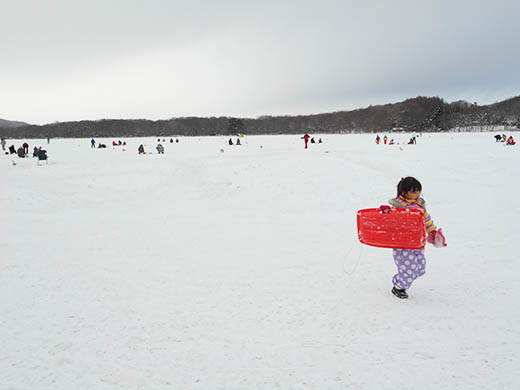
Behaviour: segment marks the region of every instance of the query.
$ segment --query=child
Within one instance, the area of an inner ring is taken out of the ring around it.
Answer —
[[[437,230],[429,214],[426,210],[424,199],[420,197],[422,188],[421,183],[416,179],[412,177],[407,177],[401,179],[397,186],[397,197],[388,201],[392,206],[398,208],[408,208],[419,209],[424,212],[424,219],[426,230],[428,236],[427,241],[438,247],[446,246],[445,240],[441,229]],[[407,289],[410,288],[414,280],[424,274],[426,261],[423,248],[418,250],[410,249],[393,249],[393,256],[398,272],[393,278],[393,284],[392,293],[399,298],[404,299],[408,298]]]

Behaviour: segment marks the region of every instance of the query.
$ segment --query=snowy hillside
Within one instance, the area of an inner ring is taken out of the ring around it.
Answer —
[[[520,260],[514,245],[519,237],[520,145],[508,147],[494,141],[491,133],[467,134],[425,134],[416,145],[375,145],[373,135],[320,135],[324,142],[305,149],[299,136],[246,136],[243,146],[229,146],[225,137],[181,138],[179,143],[164,143],[165,155],[155,153],[156,139],[127,139],[128,146],[113,148],[106,138],[107,149],[90,149],[90,139],[29,140],[30,148],[41,145],[48,150],[50,164],[38,166],[36,159],[0,156],[1,193],[0,284],[0,389],[421,389],[519,389],[520,333]],[[409,300],[399,300],[390,293],[395,268],[390,250],[362,246],[356,241],[356,210],[382,205],[395,195],[397,181],[408,174],[422,181],[423,193],[434,221],[446,234],[448,248],[427,247],[426,275],[412,285]],[[137,147],[141,142],[152,155],[137,155]],[[397,142],[406,142],[407,135],[395,135]]]

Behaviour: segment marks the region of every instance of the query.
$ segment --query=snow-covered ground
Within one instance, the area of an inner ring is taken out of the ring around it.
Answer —
[[[105,139],[107,150],[91,149],[88,139],[29,140],[30,148],[41,145],[49,151],[49,165],[38,166],[35,160],[3,155],[0,159],[1,194],[0,281],[0,389],[416,389],[515,389],[520,387],[520,259],[514,244],[519,237],[520,146],[497,144],[490,133],[468,134],[425,134],[416,145],[376,146],[373,135],[319,135],[325,142],[305,150],[299,136],[247,136],[242,146],[228,146],[226,137],[180,138],[180,143],[164,143],[166,154],[156,154],[157,138],[127,139],[126,151]],[[446,233],[448,248],[427,248],[427,273],[410,288],[410,300],[399,300],[390,293],[394,264],[390,250],[362,246],[356,241],[356,210],[381,205],[394,196],[397,181],[408,174],[420,179],[433,221]],[[142,141],[152,155],[137,155],[137,147]],[[396,141],[405,142],[407,135],[395,135]]]

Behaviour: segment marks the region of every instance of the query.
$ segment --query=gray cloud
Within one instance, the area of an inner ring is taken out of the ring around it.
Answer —
[[[236,1],[37,1],[22,1],[4,4],[0,34],[6,38],[0,41],[0,117],[39,123],[70,120],[109,118],[147,118],[154,119],[194,115],[200,116],[225,115],[247,116],[312,113],[356,108],[395,101],[419,95],[437,95],[452,100],[465,99],[485,104],[520,93],[520,80],[516,70],[520,57],[516,39],[520,31],[517,21],[520,9],[516,1],[483,2],[439,1],[429,4],[413,1],[265,1],[252,4]]]

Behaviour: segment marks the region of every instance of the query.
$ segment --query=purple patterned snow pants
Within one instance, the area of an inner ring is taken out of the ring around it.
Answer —
[[[425,271],[426,260],[424,256],[424,249],[417,250],[405,249],[393,249],[393,258],[399,272],[393,277],[393,284],[398,289],[408,289],[412,284],[415,279],[423,275]]]

